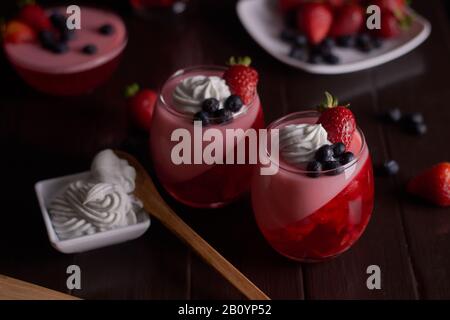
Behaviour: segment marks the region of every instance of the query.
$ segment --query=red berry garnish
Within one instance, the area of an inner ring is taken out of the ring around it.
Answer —
[[[129,102],[130,114],[132,119],[136,126],[143,130],[148,132],[150,130],[150,126],[153,113],[158,96],[154,90],[146,89],[141,89],[137,83],[134,83],[126,88],[126,92],[125,95],[129,98]]]
[[[223,76],[227,84],[230,88],[232,93],[239,96],[246,105],[250,104],[253,100],[256,94],[257,85],[259,80],[259,76],[256,70],[250,67],[251,61],[250,57],[238,58],[237,60],[233,57],[231,57],[229,63],[229,68],[225,72]]]

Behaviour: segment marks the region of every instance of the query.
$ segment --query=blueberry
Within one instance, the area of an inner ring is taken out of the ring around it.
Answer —
[[[57,29],[61,31],[61,30],[65,30],[67,29],[66,20],[67,19],[66,16],[57,12],[55,12],[51,14],[49,18],[52,25]]]
[[[293,41],[294,44],[300,47],[304,47],[308,44],[308,40],[306,36],[302,34],[297,34],[299,35],[296,35]]]
[[[295,30],[291,29],[283,29],[280,35],[280,38],[285,41],[288,42],[294,42],[295,39],[297,35],[297,33]]]
[[[243,104],[243,103],[240,97],[236,95],[231,95],[226,99],[224,104],[224,108],[231,111],[232,112],[237,112],[242,108]]]
[[[327,64],[334,65],[339,64],[340,60],[339,57],[330,53],[331,54],[324,55],[323,59]]]
[[[317,150],[315,154],[315,160],[316,160],[323,163],[328,161],[332,161],[333,159],[333,149],[331,145],[324,145]]]
[[[416,124],[411,124],[409,127],[409,131],[414,134],[419,135],[421,136],[426,134],[428,130],[427,125],[423,123],[414,123]]]
[[[338,161],[331,160],[333,161],[327,161],[323,163],[323,170],[328,172],[325,173],[328,175],[337,175],[343,172],[343,168]]]
[[[315,64],[319,64],[323,62],[323,56],[321,54],[317,53],[311,53],[311,54],[308,61],[310,62],[308,63]]]
[[[339,142],[332,145],[333,156],[336,158],[338,158],[342,155],[343,155],[346,149],[345,143]]]
[[[97,52],[97,48],[96,46],[92,44],[89,44],[87,45],[82,48],[82,52],[89,55],[95,54]]]
[[[210,114],[212,114],[218,110],[219,110],[220,104],[220,103],[217,99],[213,98],[207,98],[209,99],[205,99],[202,104],[202,110]]]
[[[377,49],[382,47],[383,45],[383,40],[381,38],[377,37],[372,37],[371,40],[372,47]]]
[[[56,42],[49,48],[53,53],[60,54],[67,52],[69,49],[69,48],[66,43],[62,42]]]
[[[395,175],[399,172],[400,168],[398,163],[394,160],[390,160],[385,162],[384,162],[382,166],[381,167],[381,172],[383,175],[387,175],[391,176]]]
[[[332,46],[331,46],[325,41],[324,41],[319,44],[313,47],[312,46],[311,52],[314,54],[319,54],[323,56],[327,55],[332,53]]]
[[[75,31],[73,30],[69,30],[67,29],[61,32],[60,40],[63,42],[65,42],[73,40],[75,37]]]
[[[372,51],[373,47],[372,49],[371,37],[367,34],[359,34],[356,40],[356,45],[357,47],[360,51],[368,53],[368,52]]]
[[[316,161],[312,161],[308,163],[307,168],[308,173],[306,174],[310,177],[314,178],[319,176],[322,169],[322,165],[320,162]]]
[[[354,36],[350,35],[346,36],[342,36],[337,38],[336,42],[337,46],[345,48],[350,48],[355,46],[356,40]]]
[[[353,161],[355,158],[354,154],[351,152],[345,152],[339,159],[339,161],[341,165],[345,165]]]
[[[291,50],[289,54],[290,57],[295,59],[297,60],[304,61],[307,59],[308,55],[306,48],[297,46],[294,45]]]
[[[424,123],[424,118],[422,114],[417,112],[413,113],[407,114],[402,119],[405,123],[410,124],[420,124]]]
[[[198,111],[194,116],[194,121],[201,121],[204,126],[208,125],[210,123],[208,114],[207,113],[203,111]]]
[[[402,118],[402,114],[399,108],[395,108],[388,110],[385,115],[385,118],[390,122],[394,123],[398,123]]]
[[[225,123],[230,121],[233,119],[233,115],[232,111],[222,108],[224,109],[220,109],[216,112],[215,112],[214,116],[218,118],[219,123]]]
[[[333,48],[336,44],[334,39],[329,37],[328,37],[323,40],[322,44],[330,48]]]
[[[104,24],[99,28],[99,32],[104,35],[109,35],[113,34],[115,30],[113,26],[110,24]]]
[[[54,33],[48,30],[43,30],[38,33],[38,38],[40,42],[45,48],[49,48],[55,44],[56,42],[56,38]]]

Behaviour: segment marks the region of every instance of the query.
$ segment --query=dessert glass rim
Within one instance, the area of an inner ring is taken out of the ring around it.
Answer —
[[[313,117],[318,117],[320,114],[320,112],[315,110],[308,110],[304,111],[299,111],[288,114],[272,122],[267,126],[267,130],[275,129],[279,128],[281,124],[291,120],[302,118]],[[290,172],[296,174],[300,174],[305,175],[309,173],[314,173],[313,171],[309,171],[305,169],[298,168],[292,165],[284,164],[280,160],[276,161],[271,155],[267,147],[270,144],[267,144],[266,147],[265,152],[270,161],[277,165],[279,169]],[[361,137],[361,146],[356,155],[355,153],[355,159],[347,164],[339,167],[345,170],[357,164],[363,154],[363,152],[367,147],[365,137],[362,131],[359,126],[356,126],[356,130],[357,130]],[[326,174],[334,171],[335,169],[321,171],[321,175],[319,178],[323,176],[327,176]]]
[[[163,90],[167,85],[171,81],[181,76],[190,72],[198,70],[217,71],[225,72],[228,69],[224,66],[214,65],[196,65],[180,69],[172,73],[164,83],[159,91],[158,97],[158,101],[164,106],[167,111],[178,117],[187,119],[192,120],[193,115],[188,113],[184,113],[177,110],[168,103],[164,98]],[[258,92],[256,91],[252,101],[249,105],[244,105],[241,111],[233,115],[233,119],[238,118],[246,114],[248,110],[252,108],[256,104],[255,101],[257,100]],[[229,124],[229,120],[228,122],[223,123],[208,125],[211,126],[220,126]],[[211,117],[212,120],[217,119],[216,117]]]

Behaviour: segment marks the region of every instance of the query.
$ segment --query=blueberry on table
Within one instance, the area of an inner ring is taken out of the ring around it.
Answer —
[[[349,36],[343,36],[339,37],[336,39],[336,43],[338,47],[347,48],[351,48],[355,46],[356,42],[355,37],[351,35],[347,35]]]
[[[340,142],[339,142],[332,145],[333,155],[336,158],[338,158],[345,153],[346,148],[344,143]]]
[[[325,63],[332,65],[334,65],[339,64],[340,60],[341,59],[337,56],[330,53],[331,54],[324,55],[323,60],[324,58]]]
[[[333,155],[333,149],[331,145],[324,145],[317,150],[315,154],[315,159],[320,162],[323,163],[328,161],[332,161],[334,160]]]
[[[390,122],[394,123],[398,123],[402,118],[402,113],[399,108],[395,108],[388,110],[385,115],[385,118]]]
[[[339,161],[341,165],[345,165],[353,161],[355,158],[354,154],[351,152],[346,152],[340,157]]]
[[[417,112],[413,112],[415,113],[406,114],[403,118],[402,120],[406,123],[413,124],[419,124],[424,123],[424,118],[422,114]]]
[[[428,130],[427,125],[423,123],[415,123],[417,124],[412,124],[409,128],[410,132],[411,132],[414,134],[419,135],[421,136],[426,134]]]
[[[300,61],[306,61],[308,57],[308,53],[306,48],[305,47],[301,47],[294,45],[291,49],[290,53],[289,54],[290,57]]]
[[[236,95],[231,95],[225,100],[224,107],[225,109],[230,111],[233,112],[237,112],[242,108],[243,104],[243,103],[240,97]]]
[[[315,178],[319,176],[322,169],[322,165],[320,162],[316,161],[313,161],[309,162],[306,169],[307,169],[307,176],[314,178]]]
[[[104,24],[99,28],[99,32],[104,35],[109,35],[113,34],[115,30],[113,26],[109,24]]]
[[[327,161],[323,163],[323,170],[326,171],[326,174],[331,176],[340,174],[342,173],[344,169],[343,168],[338,161],[331,160],[333,161]]]
[[[225,123],[231,121],[233,118],[233,112],[230,110],[223,108],[224,109],[220,109],[215,113],[215,117],[217,118],[219,123]]]
[[[398,173],[400,169],[399,164],[394,160],[391,160],[384,162],[380,169],[381,169],[381,173],[384,175],[392,176],[398,174]]]
[[[207,98],[209,99],[205,99],[202,104],[202,110],[208,113],[212,114],[218,110],[219,110],[220,104],[220,103],[217,99],[213,98]]]
[[[204,126],[208,125],[210,122],[209,117],[207,113],[203,111],[198,111],[194,116],[194,121],[201,121]]]

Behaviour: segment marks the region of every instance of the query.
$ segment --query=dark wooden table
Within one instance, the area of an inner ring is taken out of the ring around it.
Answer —
[[[117,7],[126,20],[130,39],[122,64],[111,80],[92,94],[73,98],[58,98],[37,93],[21,82],[2,56],[0,60],[0,102],[1,184],[0,273],[66,292],[67,265],[78,264],[82,271],[82,289],[70,293],[86,299],[242,299],[240,294],[154,219],[148,233],[134,241],[81,254],[63,255],[50,246],[33,189],[35,181],[87,170],[94,154],[104,148],[123,148],[132,152],[148,165],[146,136],[134,131],[128,124],[125,101],[122,96],[124,86],[134,81],[156,88],[176,69],[197,64],[221,64],[231,55],[251,54],[261,77],[259,89],[267,121],[271,121],[291,112],[310,108],[318,103],[324,91],[329,90],[352,104],[354,113],[365,133],[375,164],[393,158],[401,164],[401,173],[393,178],[377,178],[375,210],[366,232],[353,248],[336,259],[321,264],[299,264],[281,257],[270,248],[257,230],[248,198],[221,210],[192,210],[167,199],[177,213],[273,299],[431,299],[450,298],[450,210],[433,207],[404,194],[404,183],[421,169],[438,162],[450,160],[450,80],[450,31],[443,1],[414,1],[415,8],[433,23],[433,32],[428,41],[415,51],[395,61],[374,69],[346,75],[328,76],[311,75],[281,64],[256,45],[242,27],[235,13],[235,1],[193,1],[190,11],[174,20],[148,21],[134,16],[120,0]],[[397,106],[406,111],[421,111],[429,124],[429,134],[419,138],[382,124],[375,118],[380,111]],[[369,291],[366,286],[366,268],[373,264],[380,266],[382,274],[382,290]],[[0,14],[10,13],[10,5],[1,3]]]

